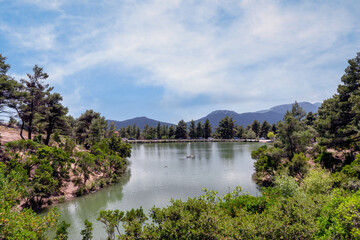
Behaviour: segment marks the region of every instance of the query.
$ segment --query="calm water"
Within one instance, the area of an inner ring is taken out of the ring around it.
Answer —
[[[80,231],[84,227],[82,222],[86,219],[94,223],[94,239],[106,239],[106,233],[102,224],[96,221],[98,214],[100,210],[110,210],[118,209],[124,211],[142,206],[146,213],[155,205],[159,207],[168,205],[171,198],[185,200],[189,197],[194,197],[202,195],[201,187],[218,191],[220,196],[240,185],[245,192],[255,195],[260,194],[255,183],[250,179],[253,172],[253,161],[250,155],[251,151],[258,148],[262,143],[173,143],[163,144],[143,144],[133,145],[132,156],[130,162],[129,172],[125,175],[120,183],[102,190],[93,194],[87,195],[62,204],[58,205],[62,218],[71,224],[69,239],[81,239]],[[193,155],[195,158],[186,158],[187,155]]]

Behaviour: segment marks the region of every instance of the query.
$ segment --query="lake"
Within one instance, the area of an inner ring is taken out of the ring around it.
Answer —
[[[203,194],[202,188],[218,191],[220,196],[234,190],[236,186],[241,186],[244,192],[248,192],[253,195],[261,195],[252,177],[254,170],[250,152],[260,147],[264,143],[250,143],[230,142],[222,143],[212,142],[210,143],[169,143],[147,144],[133,144],[132,155],[129,159],[130,163],[129,170],[118,184],[103,189],[95,193],[83,196],[58,205],[63,220],[71,224],[69,231],[69,239],[81,239],[80,231],[85,227],[83,223],[86,218],[94,224],[93,239],[106,239],[106,233],[103,224],[96,221],[99,211],[117,209],[125,211],[142,206],[145,212],[155,205],[159,207],[167,206],[171,198],[185,200],[189,197],[195,197]],[[194,158],[187,158],[190,154]]]

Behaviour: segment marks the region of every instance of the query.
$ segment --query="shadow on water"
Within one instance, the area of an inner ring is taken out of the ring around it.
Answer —
[[[219,147],[218,146],[220,157],[223,160],[229,161],[234,161],[234,146],[236,145],[232,144],[222,143],[218,143]]]
[[[93,223],[96,228],[102,228],[102,224],[97,221],[96,220],[100,211],[103,210],[110,209],[107,207],[113,203],[121,201],[123,197],[123,187],[129,182],[131,175],[130,169],[120,178],[119,182],[111,186],[106,187],[94,193],[91,193],[65,202],[54,206],[52,206],[58,208],[61,215],[60,221],[64,220],[65,221],[72,224],[68,230],[69,234],[69,239],[81,239],[80,231],[84,228],[83,223],[84,219],[88,219],[89,221]],[[94,239],[104,239],[102,235],[98,236],[94,231]],[[45,209],[44,212],[45,213],[50,209]]]

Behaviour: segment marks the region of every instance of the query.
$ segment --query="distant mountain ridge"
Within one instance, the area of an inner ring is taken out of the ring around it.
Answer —
[[[212,112],[206,116],[195,121],[196,123],[200,120],[203,124],[208,118],[213,127],[218,127],[218,122],[226,116],[232,117],[237,125],[241,125],[245,127],[250,124],[255,120],[259,121],[261,124],[264,120],[271,124],[276,123],[281,120],[282,120],[286,112],[287,111],[291,111],[293,104],[284,104],[282,105],[278,105],[266,110],[263,110],[255,112],[251,112],[243,113],[239,114],[233,111],[225,110],[218,110]],[[315,113],[321,105],[321,103],[299,102],[298,104],[303,108],[306,113],[311,112]]]
[[[257,111],[262,113],[271,111],[276,112],[281,114],[285,114],[286,112],[291,110],[293,104],[285,104],[281,105],[278,105],[271,108],[267,110]],[[308,114],[308,112],[312,112],[314,113],[318,111],[318,109],[321,105],[321,103],[314,103],[314,104],[307,102],[300,102],[299,104]]]
[[[161,125],[168,125],[169,127],[172,125],[176,126],[173,124],[159,121],[152,119],[145,117],[137,117],[135,118],[134,118],[122,121],[112,120],[107,120],[109,127],[112,121],[114,123],[118,130],[118,128],[124,128],[130,125],[134,125],[134,124],[142,130],[143,130],[146,124],[147,124],[152,127],[156,127],[158,124],[160,122]]]
[[[206,116],[194,121],[197,122],[201,121],[201,123],[205,123],[208,118],[213,128],[218,126],[219,121],[227,116],[232,117],[236,124],[241,125],[245,127],[250,124],[255,120],[260,122],[266,121],[271,124],[276,123],[281,120],[282,120],[286,112],[291,110],[293,104],[286,104],[274,106],[269,109],[253,112],[242,113],[240,114],[234,111],[226,110],[217,110],[212,112]],[[135,118],[122,121],[111,120],[107,120],[110,127],[110,122],[114,122],[117,128],[124,127],[135,124],[142,130],[146,124],[153,127],[157,126],[159,122],[162,125],[169,125],[167,126],[176,125],[171,123],[158,121],[156,120],[145,117],[139,117]],[[321,105],[321,103],[298,102],[298,104],[303,108],[306,113],[311,112],[315,113]]]

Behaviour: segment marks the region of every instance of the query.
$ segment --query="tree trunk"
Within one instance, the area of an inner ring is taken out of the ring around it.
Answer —
[[[22,121],[21,130],[20,131],[20,135],[23,140],[25,140],[25,137],[24,139],[23,135],[24,121]]]
[[[51,134],[52,133],[47,131],[47,135],[45,140],[44,143],[44,144],[48,146],[49,144],[50,139],[51,135]]]
[[[32,101],[30,106],[30,110],[31,114],[30,112],[29,122],[28,137],[29,140],[31,140],[32,130],[32,126],[34,115],[34,102]]]
[[[29,140],[31,140],[32,130],[32,117],[31,115],[29,122],[28,137]]]
[[[44,145],[48,145],[50,140],[51,135],[53,131],[53,127],[52,124],[49,124],[49,125],[46,131],[47,135],[44,143],[46,144]]]

